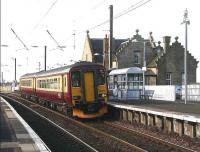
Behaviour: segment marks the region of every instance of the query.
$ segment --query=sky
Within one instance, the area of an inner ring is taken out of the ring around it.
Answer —
[[[94,0],[30,0],[1,0],[1,45],[6,45],[8,47],[1,46],[1,57],[3,77],[6,81],[10,81],[14,80],[14,58],[16,58],[17,64],[17,81],[22,74],[40,71],[39,70],[39,61],[40,63],[40,69],[44,69],[44,46],[47,46],[47,69],[53,68],[72,63],[81,59],[83,51],[86,34],[86,30],[90,31],[90,37],[95,38],[101,38],[105,37],[105,34],[109,34],[109,24],[108,22],[102,25],[100,25],[109,19],[109,6],[113,4],[114,17],[133,8],[133,10],[115,19],[113,25],[113,36],[116,38],[131,38],[135,33],[136,29],[139,29],[139,33],[146,39],[149,38],[149,32],[152,31],[155,41],[163,41],[163,36],[171,36],[171,44],[175,41],[174,37],[179,36],[178,40],[185,47],[185,26],[181,24],[183,20],[183,15],[186,8],[188,9],[188,16],[191,24],[188,27],[188,50],[199,62],[200,60],[200,46],[198,41],[200,32],[200,24],[199,17],[200,11],[198,1],[184,0]],[[200,62],[197,70],[197,82],[200,82]],[[62,49],[58,49],[58,45],[66,47]],[[140,7],[137,7],[137,3],[139,4],[146,3]],[[28,50],[27,51],[21,41],[27,46]],[[11,31],[11,27],[19,38]],[[51,36],[47,33],[47,29],[50,32]]]

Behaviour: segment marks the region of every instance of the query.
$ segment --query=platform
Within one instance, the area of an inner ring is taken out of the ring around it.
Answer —
[[[179,134],[180,135],[186,135],[192,137],[196,137],[200,138],[200,103],[194,102],[189,102],[185,105],[183,101],[174,101],[176,102],[149,100],[148,101],[142,100],[136,100],[134,101],[109,101],[108,104],[109,105],[119,110],[120,114],[120,119],[131,122],[136,122],[141,123],[145,125],[149,125],[159,127],[157,128],[163,129],[169,132],[175,132]]]
[[[173,101],[168,101],[150,100],[137,100],[119,101],[121,100],[113,101],[115,100],[111,101],[110,100],[109,104],[115,103],[114,104],[124,105],[137,108],[143,109],[160,112],[169,113],[173,113],[179,115],[184,115],[193,116],[199,118],[200,118],[200,102],[187,102],[185,105],[184,101],[179,100]]]
[[[1,108],[0,113],[0,151],[3,152],[49,152],[50,150],[41,139],[32,129],[23,119],[14,109],[8,102],[1,97],[0,98],[0,104]]]

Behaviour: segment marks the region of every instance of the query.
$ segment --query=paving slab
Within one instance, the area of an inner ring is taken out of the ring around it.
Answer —
[[[41,152],[46,152],[50,151],[50,150],[40,138],[32,129],[22,118],[7,101],[0,97],[0,124],[0,134],[1,132],[0,141],[0,151],[3,152],[38,152],[43,151]]]

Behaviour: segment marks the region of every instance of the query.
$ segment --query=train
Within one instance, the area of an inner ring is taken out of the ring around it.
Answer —
[[[62,67],[49,70],[26,74],[20,77],[20,85],[19,89],[22,97],[33,100],[34,102],[38,102],[46,106],[50,107],[54,109],[62,112],[69,116],[81,118],[93,118],[100,117],[107,113],[108,90],[107,86],[106,75],[106,71],[103,65],[95,63],[88,62],[82,61],[83,62],[78,62],[71,65],[64,66]]]

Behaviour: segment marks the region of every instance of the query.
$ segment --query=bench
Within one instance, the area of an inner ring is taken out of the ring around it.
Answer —
[[[140,96],[140,98],[150,100],[148,99],[152,99],[154,92],[154,90],[145,90],[143,95],[142,93]]]

